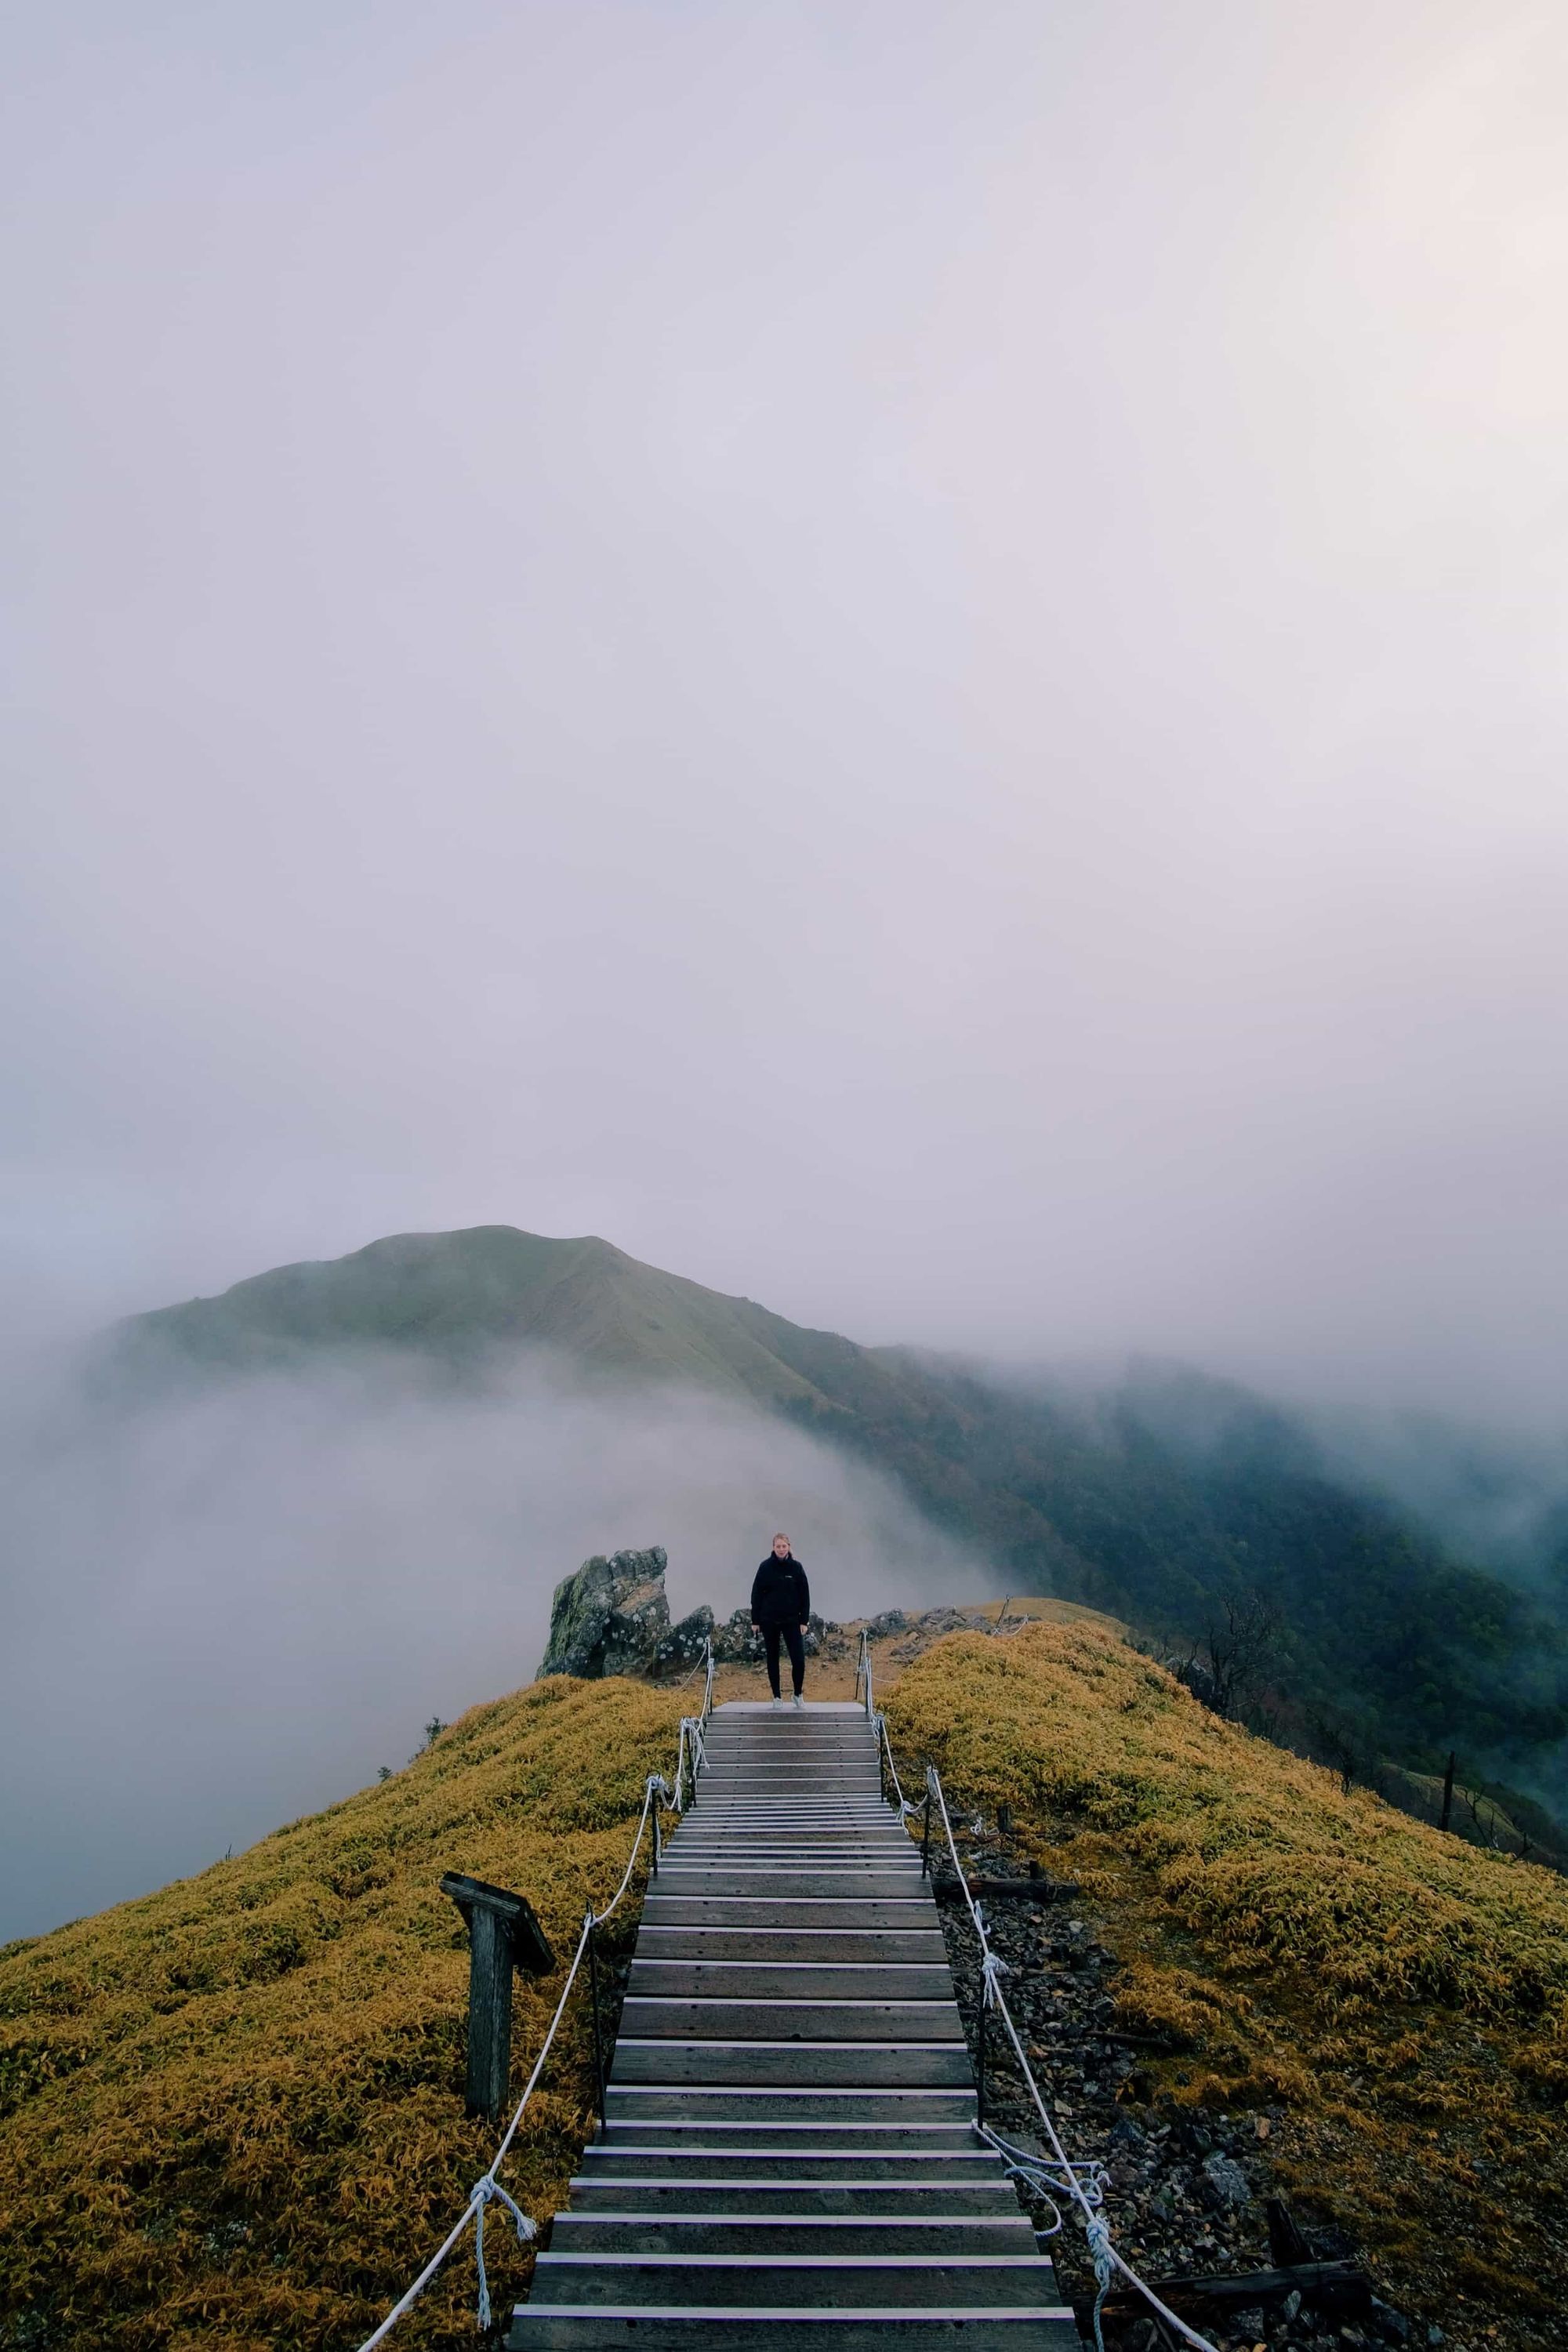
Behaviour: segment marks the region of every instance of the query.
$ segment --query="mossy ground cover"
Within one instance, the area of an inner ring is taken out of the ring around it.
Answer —
[[[1268,2109],[1281,2187],[1352,2233],[1394,2302],[1444,2326],[1453,2346],[1568,2347],[1568,1882],[1523,1860],[1476,1851],[1205,1711],[1164,1672],[1093,1626],[1039,1623],[1005,1641],[955,1634],[910,1664],[887,1702],[895,1748],[914,1766],[930,1758],[963,1804],[992,1813],[1006,1801],[1028,1850],[1081,1885],[1121,1963],[1118,2007],[1128,2035],[1152,2044],[1128,2094],[1174,2108]]]
[[[131,2352],[260,2352],[352,2347],[397,2296],[457,2217],[497,2137],[463,2115],[466,1935],[437,1878],[453,1868],[529,1895],[564,1967],[588,1901],[605,1902],[621,1877],[647,1772],[671,1769],[680,1696],[623,1681],[590,1685],[557,1677],[465,1716],[405,1771],[184,1883],[0,1953],[0,2345],[40,2352],[92,2345]],[[543,2219],[557,2206],[591,2118],[584,2005],[574,1999],[551,2067],[502,2177],[526,2210]],[[465,2247],[395,2337],[408,2347],[473,2340],[473,2256]],[[559,1995],[559,1979],[517,1982],[512,2076],[519,2088]],[[523,2287],[529,2264],[496,2207],[486,2257],[498,2312]]]

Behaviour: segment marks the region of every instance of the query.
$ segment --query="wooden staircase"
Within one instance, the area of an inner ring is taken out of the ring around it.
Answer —
[[[933,1899],[910,1838],[881,1801],[875,1735],[858,1706],[763,1706],[731,1703],[713,1713],[700,1795],[648,1888],[608,2085],[606,2119],[538,2259],[530,2302],[514,2309],[507,2352],[583,2352],[614,2344],[660,2352],[808,2345],[816,2352],[962,2343],[968,2352],[1070,2352],[1079,2336],[999,2158],[974,2134],[975,2092]]]

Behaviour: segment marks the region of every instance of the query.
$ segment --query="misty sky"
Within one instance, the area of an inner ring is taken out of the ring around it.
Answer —
[[[666,1542],[675,1602],[732,1605],[773,1525],[795,1532],[832,1612],[999,1588],[881,1483],[787,1431],[676,1397],[614,1414],[533,1368],[461,1412],[393,1375],[247,1390],[110,1426],[86,1410],[59,1348],[105,1318],[401,1230],[500,1221],[620,1246],[810,1323],[1030,1360],[1172,1352],[1350,1411],[1427,1406],[1568,1429],[1568,724],[1563,654],[1568,525],[1568,20],[1559,7],[1378,0],[778,0],[65,2],[13,12],[0,44],[5,797],[0,807],[0,1937],[137,1891],[402,1763],[422,1726],[528,1677],[555,1580],[595,1547]]]
[[[599,1231],[641,1256],[868,1339],[921,1339],[1028,1355],[1153,1347],[1293,1385],[1563,1415],[1568,1343],[1563,1057],[1568,809],[1563,652],[1568,369],[1568,23],[1560,8],[1430,0],[462,0],[67,2],[10,13],[4,71],[5,855],[0,917],[5,1262],[15,1316],[96,1318],[405,1229],[500,1220],[558,1234]]]

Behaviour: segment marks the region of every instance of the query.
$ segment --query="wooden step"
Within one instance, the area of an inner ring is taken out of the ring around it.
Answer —
[[[858,2311],[817,2306],[668,2307],[656,2311],[639,2303],[620,2306],[519,2305],[507,2341],[508,2352],[606,2352],[606,2347],[626,2346],[629,2352],[1079,2352],[1080,2339],[1069,2308],[992,2308],[981,2313],[888,2307]],[[789,2292],[787,2276],[778,2282],[781,2294]]]
[[[926,2220],[931,2217],[1003,2216],[1013,2223],[1022,2220],[1012,2187],[1003,2175],[964,2182],[944,2178],[863,2179],[851,2164],[844,2180],[818,2179],[815,2158],[803,2162],[798,2157],[777,2177],[758,2177],[748,2168],[728,2179],[713,2178],[704,2163],[683,2175],[658,2180],[616,2168],[584,2171],[571,2182],[571,2212],[557,2216],[556,2230],[581,2213],[661,2215],[759,2215],[770,2217]]]

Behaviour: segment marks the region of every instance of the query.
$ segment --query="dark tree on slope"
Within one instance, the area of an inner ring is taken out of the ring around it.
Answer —
[[[1282,1625],[1280,1612],[1261,1593],[1252,1591],[1226,1596],[1201,1641],[1194,1643],[1188,1658],[1178,1671],[1180,1679],[1206,1705],[1226,1719],[1235,1719],[1249,1699],[1260,1691],[1278,1656]]]

